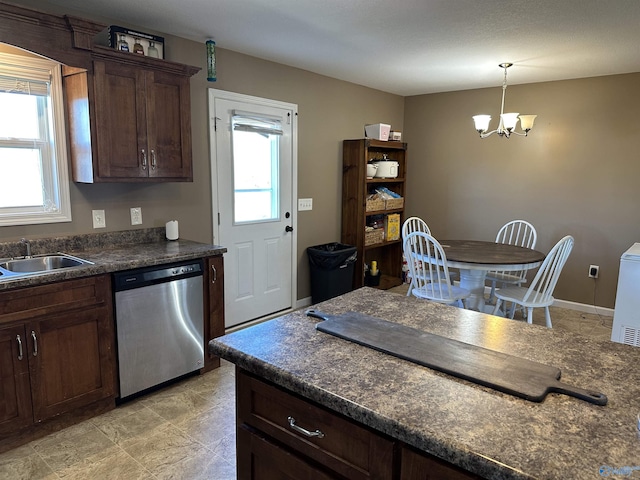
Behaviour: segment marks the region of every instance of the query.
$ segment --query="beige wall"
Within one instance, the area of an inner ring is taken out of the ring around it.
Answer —
[[[421,216],[427,221],[437,237],[493,240],[499,227],[511,219],[522,218],[534,223],[538,233],[537,249],[546,252],[564,235],[574,235],[576,243],[558,284],[554,296],[559,299],[614,308],[620,255],[635,242],[640,241],[640,116],[639,73],[508,87],[505,110],[539,114],[535,126],[529,137],[498,138],[497,134],[481,141],[473,127],[472,114],[491,113],[494,129],[500,105],[501,86],[487,89],[408,97],[405,103],[405,138],[409,145],[409,167],[407,213]],[[587,277],[589,264],[600,265],[600,278],[595,281]]]
[[[91,209],[104,209],[106,213],[107,231],[131,229],[129,207],[142,207],[144,227],[162,226],[170,219],[180,220],[180,237],[205,242],[212,242],[211,177],[208,134],[207,91],[209,87],[298,104],[299,113],[298,196],[304,198],[313,197],[313,211],[299,213],[297,229],[298,241],[298,275],[297,298],[302,299],[310,295],[308,263],[305,249],[309,246],[340,240],[341,182],[341,140],[349,138],[362,138],[364,123],[389,123],[399,130],[403,129],[404,101],[402,97],[382,92],[219,48],[217,52],[218,82],[206,82],[206,52],[204,44],[166,35],[138,25],[131,25],[122,19],[90,18],[108,24],[124,25],[165,36],[166,59],[201,67],[202,71],[192,78],[191,87],[194,182],[150,185],[137,184],[72,184],[71,193],[73,222],[69,223],[33,226],[0,227],[0,242],[24,237],[44,237],[59,234],[101,232],[92,228]],[[90,17],[76,12],[54,10],[48,2],[27,0],[20,4],[57,14],[72,14],[85,18]]]

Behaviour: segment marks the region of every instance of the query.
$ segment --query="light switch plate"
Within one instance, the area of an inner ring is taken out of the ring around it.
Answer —
[[[312,210],[312,205],[313,199],[311,198],[302,198],[298,199],[298,211],[301,211]]]
[[[92,210],[93,227],[94,229],[99,228],[106,228],[106,224],[105,211],[103,210]]]
[[[142,216],[141,207],[134,207],[130,209],[131,223],[131,225],[139,225],[143,223],[142,218]]]

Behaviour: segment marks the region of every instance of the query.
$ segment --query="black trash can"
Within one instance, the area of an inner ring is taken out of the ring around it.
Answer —
[[[353,290],[353,282],[354,266],[357,256],[357,248],[352,246],[335,242],[306,248],[309,259],[312,303],[318,303]]]

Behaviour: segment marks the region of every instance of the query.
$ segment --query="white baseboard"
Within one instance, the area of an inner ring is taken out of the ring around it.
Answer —
[[[597,314],[603,316],[608,316],[613,317],[614,313],[614,309],[588,304],[584,304],[575,302],[556,299],[554,302],[553,306],[556,307],[579,311],[587,313]]]
[[[312,303],[312,299],[310,296],[302,299],[297,300],[295,308],[298,309],[306,307],[311,305]]]
[[[572,310],[604,316],[608,316],[613,317],[614,313],[614,309],[588,304],[584,304],[565,300],[555,299],[555,300],[552,306]],[[485,294],[488,296],[490,293],[491,288],[485,285]]]

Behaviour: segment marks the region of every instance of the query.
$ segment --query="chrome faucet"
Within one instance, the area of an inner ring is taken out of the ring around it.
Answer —
[[[32,257],[31,252],[31,246],[30,241],[24,238],[23,237],[20,241],[22,244],[26,245],[26,254],[25,258],[30,258]]]

